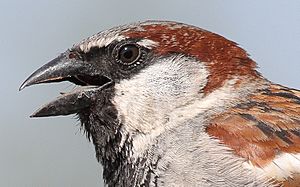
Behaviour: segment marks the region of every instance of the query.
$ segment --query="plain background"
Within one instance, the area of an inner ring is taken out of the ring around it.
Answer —
[[[34,86],[18,93],[18,87],[33,71],[79,41],[99,31],[116,25],[149,19],[174,20],[195,25],[220,34],[239,43],[258,63],[261,71],[269,80],[299,89],[300,61],[300,0],[285,1],[281,0],[206,0],[187,0],[183,1],[167,0],[151,0],[147,1],[135,0],[120,1],[112,0],[103,1],[97,0],[64,0],[35,0],[20,1],[15,0],[5,1],[1,0],[0,5],[0,63],[0,83],[1,87],[0,98],[0,114],[1,118],[0,131],[0,186],[103,186],[101,166],[96,161],[93,147],[82,134],[79,123],[73,116],[50,118],[30,119],[28,116],[41,105],[56,97],[60,91],[70,90],[72,86],[68,83]]]

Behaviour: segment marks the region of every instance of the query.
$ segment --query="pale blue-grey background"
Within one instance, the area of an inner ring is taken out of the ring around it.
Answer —
[[[0,0],[0,7],[0,95],[0,186],[102,186],[101,168],[96,161],[92,145],[88,142],[79,129],[79,124],[73,116],[51,118],[31,119],[27,117],[42,104],[56,97],[60,91],[66,91],[73,87],[67,83],[30,87],[19,93],[17,88],[25,78],[36,69],[75,43],[88,36],[101,30],[117,25],[140,20],[153,19],[175,20],[195,25],[218,33],[241,44],[259,64],[261,72],[272,81],[300,89],[300,59],[300,0],[285,1],[281,0],[206,0],[187,0],[183,1],[167,0],[151,0],[147,1],[137,0],[118,1],[114,0],[103,1],[99,0],[64,0],[35,0],[14,0],[6,1]]]

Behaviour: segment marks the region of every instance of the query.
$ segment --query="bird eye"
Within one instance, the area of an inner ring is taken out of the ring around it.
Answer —
[[[137,46],[133,44],[128,44],[121,46],[119,50],[118,57],[118,58],[122,63],[127,64],[131,64],[135,62],[139,59],[140,55],[140,48]]]

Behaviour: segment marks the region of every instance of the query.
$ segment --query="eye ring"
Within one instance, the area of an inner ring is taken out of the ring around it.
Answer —
[[[141,55],[141,50],[139,46],[129,43],[131,44],[125,44],[119,47],[117,54],[117,58],[119,62],[126,65],[130,65],[134,63],[140,59]]]

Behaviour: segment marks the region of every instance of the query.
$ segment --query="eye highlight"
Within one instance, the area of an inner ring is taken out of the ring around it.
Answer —
[[[140,57],[141,53],[140,49],[137,45],[133,44],[125,44],[119,48],[118,55],[118,59],[121,63],[129,65],[137,61]]]

